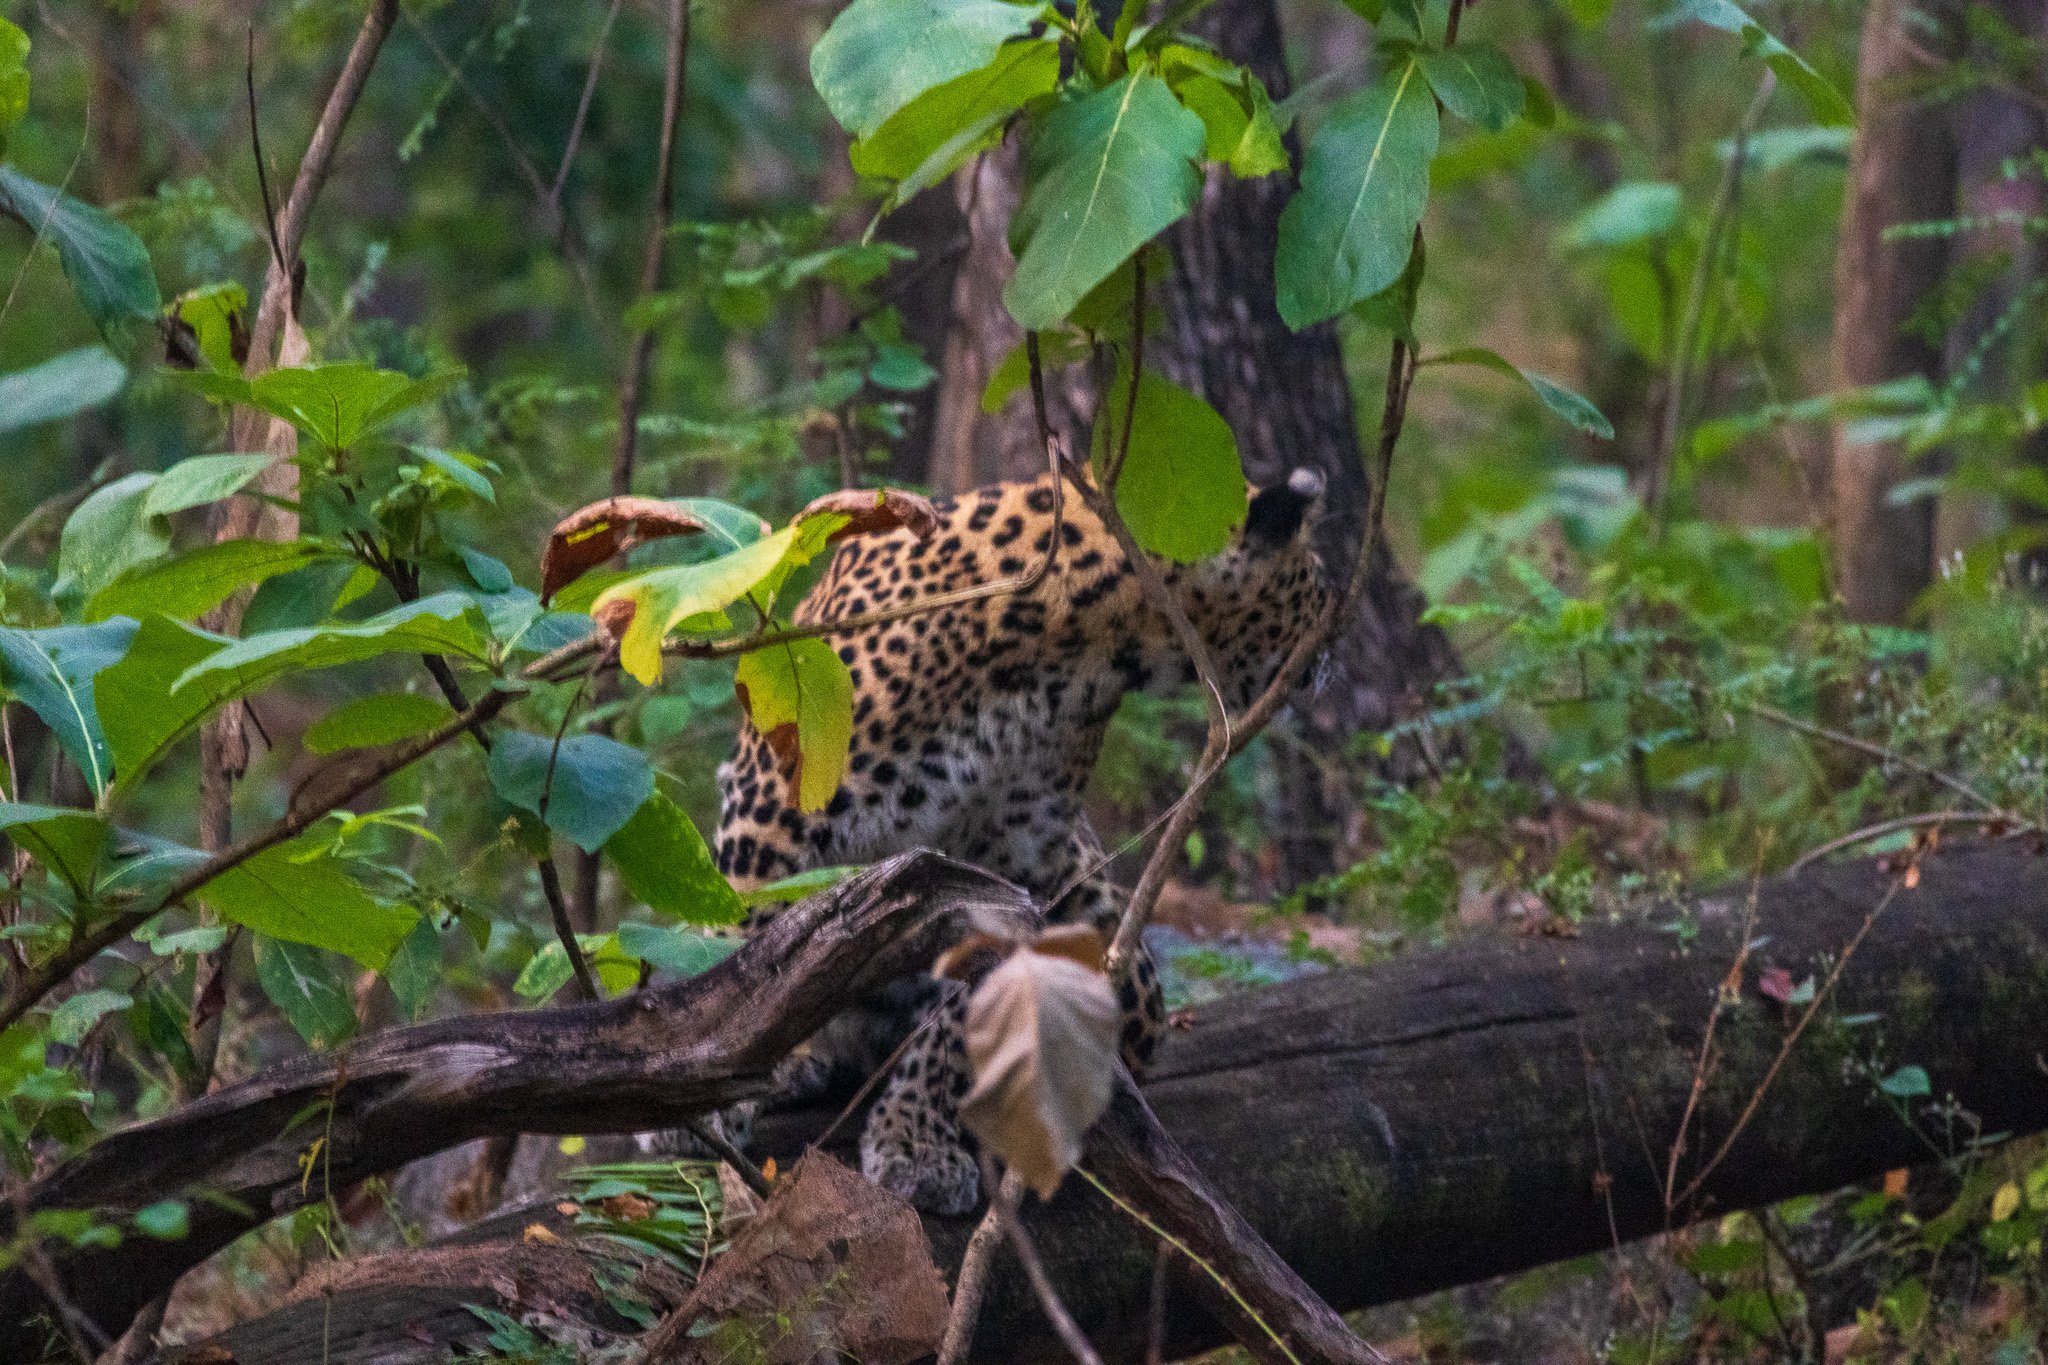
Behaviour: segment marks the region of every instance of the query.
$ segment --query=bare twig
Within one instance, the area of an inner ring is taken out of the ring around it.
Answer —
[[[1673,1215],[1678,1166],[1686,1147],[1690,1126],[1711,1074],[1715,1032],[1725,1009],[1740,998],[1746,965],[1755,945],[1755,928],[1761,877],[1759,873],[1753,876],[1737,947],[1728,971],[1716,988],[1695,1065],[1693,1078],[1667,1158],[1663,1194],[1667,1226]]]
[[[1800,871],[1835,852],[1906,830],[1931,826],[1937,828],[1952,824],[2009,824],[2009,817],[2001,812],[1973,812],[1945,810],[1905,816],[1877,822],[1832,839],[1805,852],[1786,869],[1788,875]],[[2039,825],[2023,824],[2014,828],[2024,830],[2038,829]]]
[[[1905,885],[1905,876],[1893,877],[1883,896],[1866,916],[1837,959],[1811,1001],[1782,1042],[1778,1051],[1729,1132],[1707,1161],[1674,1200],[1667,1198],[1667,1208],[1689,1205],[1747,1127],[1803,1033],[1832,993],[1849,961],[1874,925]]]
[[[754,1193],[764,1199],[772,1197],[772,1188],[764,1172],[721,1133],[712,1121],[694,1118],[685,1121],[683,1126],[701,1143],[735,1171]]]
[[[598,34],[584,84],[565,144],[555,177],[548,191],[547,200],[550,206],[558,211],[568,176],[578,151],[603,64],[611,33],[622,6],[623,0],[612,0]]]
[[[1885,746],[1830,727],[1796,717],[1763,702],[1746,702],[1738,708],[1752,715],[1809,736],[1828,740],[1889,764],[1914,772],[1939,784],[1991,814],[2019,826],[2030,826],[2034,823],[2005,809],[1964,780]]]
[[[1690,376],[1691,363],[1711,277],[1720,264],[1720,242],[1729,222],[1748,154],[1748,143],[1776,88],[1776,74],[1767,68],[1737,131],[1733,149],[1718,188],[1689,285],[1687,299],[1676,334],[1669,377],[1665,387],[1658,448],[1650,468],[1644,501],[1654,521],[1661,526],[1664,502],[1671,475]]]
[[[991,1202],[991,1207],[969,1239],[956,1279],[952,1307],[937,1359],[937,1365],[959,1365],[968,1352],[1000,1236],[1005,1209],[1013,1217],[1024,1189],[1021,1177],[1013,1170],[1005,1174]]]
[[[1148,1303],[1148,1325],[1144,1358],[1144,1365],[1164,1365],[1164,1349],[1168,1272],[1172,1250],[1171,1245],[1162,1239],[1158,1245],[1154,1263]]]
[[[667,235],[675,203],[674,145],[684,98],[691,21],[689,0],[671,0],[668,9],[669,39],[653,201],[647,238],[644,246],[638,294],[643,300],[659,287]],[[637,449],[638,423],[651,365],[655,331],[644,326],[636,333],[621,388],[619,430],[611,472],[612,494],[623,495],[631,492]]]
[[[1026,1277],[1046,1316],[1078,1365],[1103,1365],[1102,1359],[1060,1299],[1034,1244],[1018,1217],[1015,1203],[1006,1208],[1002,1199],[992,1201],[991,1214],[997,1217],[1010,1247],[1024,1266]]]

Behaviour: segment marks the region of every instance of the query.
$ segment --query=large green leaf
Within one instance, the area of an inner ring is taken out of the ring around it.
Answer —
[[[861,175],[905,182],[902,199],[943,178],[995,136],[1007,118],[1030,100],[1049,93],[1058,82],[1059,48],[1056,42],[1046,39],[1006,44],[988,65],[928,89],[851,147],[851,166]]]
[[[49,1026],[49,1037],[52,1042],[74,1047],[81,1043],[99,1021],[109,1013],[128,1008],[134,1004],[133,998],[124,992],[101,988],[78,992],[65,1000],[52,1013]]]
[[[85,620],[96,621],[121,614],[143,620],[154,613],[191,621],[244,587],[299,568],[327,556],[319,546],[304,542],[277,542],[243,539],[201,545],[163,560],[143,564],[129,570],[94,595],[84,610]]]
[[[621,831],[654,794],[654,774],[645,757],[637,750],[604,736],[588,734],[563,737],[559,744],[551,737],[513,730],[497,736],[487,765],[492,786],[508,803],[543,816],[546,824],[587,852],[595,852]]]
[[[95,678],[123,657],[138,629],[133,620],[117,620],[89,626],[67,626],[28,630],[0,627],[0,689],[30,708],[46,724],[86,778],[95,795],[105,790],[114,767],[95,698]]]
[[[466,594],[450,591],[391,609],[359,623],[323,625],[266,632],[235,643],[188,669],[173,685],[173,693],[195,688],[213,704],[258,691],[283,675],[335,666],[393,652],[456,655],[484,662],[487,652],[485,640],[471,620],[475,600]]]
[[[130,789],[160,760],[171,745],[197,725],[212,708],[208,695],[197,688],[174,693],[171,685],[191,667],[234,642],[228,637],[181,624],[160,614],[144,617],[123,657],[98,675],[93,684],[104,715],[105,742],[112,755],[117,788]]]
[[[64,599],[88,599],[128,570],[169,553],[171,539],[168,519],[146,512],[147,499],[159,476],[138,471],[97,489],[72,512],[60,534],[54,595]]]
[[[455,712],[442,701],[418,694],[400,693],[359,698],[326,715],[307,729],[302,742],[310,752],[325,754],[345,749],[380,746],[429,732],[453,718]]]
[[[1203,154],[1207,131],[1200,117],[1183,106],[1159,77],[1139,72],[1055,109],[1031,143],[1028,189],[1013,224],[1013,235],[1025,240],[1016,269],[1003,294],[1011,315],[1026,329],[1045,329],[1060,321],[1091,290],[1139,248],[1190,210],[1199,185],[1197,163]]]
[[[827,641],[810,637],[767,646],[740,656],[735,682],[742,705],[780,763],[790,773],[799,809],[811,813],[823,809],[838,789],[847,766],[852,730],[853,684],[847,667]]]
[[[4,835],[83,897],[88,894],[110,831],[105,821],[91,813],[77,809],[0,801],[0,835]]]
[[[368,895],[319,839],[302,839],[267,849],[205,883],[195,894],[225,918],[270,937],[336,951],[381,972],[398,946],[412,930],[419,916],[410,908],[383,904]]]
[[[1283,320],[1295,330],[1332,318],[1399,279],[1411,255],[1414,232],[1426,203],[1429,165],[1437,144],[1439,123],[1435,102],[1418,62],[1411,56],[1388,68],[1374,82],[1332,107],[1304,155],[1300,188],[1282,212],[1276,260],[1277,304]]]
[[[745,912],[737,894],[717,868],[705,839],[678,805],[657,789],[604,846],[630,896],[662,915],[702,925],[739,923]]]
[[[359,1027],[352,996],[325,952],[303,944],[257,935],[252,949],[259,982],[264,992],[309,1046],[320,1050],[345,1042]]]
[[[0,164],[0,212],[10,215],[56,246],[62,266],[78,299],[103,334],[121,323],[135,321],[154,322],[162,310],[161,297],[147,251],[136,234],[109,216],[23,174],[11,166]]]
[[[1677,224],[1684,201],[1679,185],[1661,181],[1632,181],[1619,184],[1578,214],[1561,234],[1560,243],[1571,248],[1584,248],[1621,246],[1667,233]]]
[[[1433,91],[1451,113],[1493,132],[1500,132],[1524,111],[1526,91],[1521,78],[1500,48],[1488,43],[1462,42],[1445,49],[1421,52],[1418,59]]]
[[[186,374],[185,382],[218,402],[248,403],[290,423],[329,452],[345,451],[408,411],[438,397],[463,379],[460,368],[438,370],[416,380],[405,374],[351,361],[271,370],[249,381],[232,374]]]
[[[126,369],[106,348],[96,345],[73,349],[25,370],[0,377],[0,434],[73,415],[107,401],[119,391],[126,379]]]
[[[1141,377],[1127,455],[1115,489],[1117,506],[1138,543],[1147,550],[1185,564],[1221,552],[1248,512],[1248,492],[1234,436],[1225,420],[1203,399],[1149,371]],[[1115,384],[1117,426],[1122,426],[1122,405],[1127,379]]]
[[[1490,349],[1472,346],[1426,358],[1424,364],[1469,364],[1478,365],[1524,382],[1551,412],[1579,430],[1602,439],[1613,439],[1614,431],[1610,421],[1589,399],[1545,376],[1519,367]]]
[[[1170,44],[1161,49],[1159,69],[1178,99],[1201,118],[1205,126],[1205,158],[1225,163],[1239,177],[1257,177],[1288,168],[1290,162],[1282,137],[1282,126],[1264,86],[1253,73],[1209,51],[1184,44]]]
[[[1829,126],[1849,126],[1854,124],[1854,109],[1840,91],[1798,54],[1759,25],[1745,10],[1731,0],[1682,0],[1655,21],[1661,26],[1692,20],[1742,38],[1744,54],[1756,56],[1806,100],[1817,122]]]
[[[157,515],[167,515],[224,499],[241,490],[276,458],[266,454],[215,454],[190,457],[173,465],[158,477],[145,502],[145,512]]]
[[[1001,0],[855,0],[838,15],[811,52],[812,80],[834,117],[855,137],[866,137],[925,91],[990,65],[1004,41],[1024,34],[1046,7],[1008,3]]]

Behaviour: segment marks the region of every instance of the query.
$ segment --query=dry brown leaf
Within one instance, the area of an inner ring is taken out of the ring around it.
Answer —
[[[1049,1198],[1079,1156],[1082,1136],[1108,1106],[1117,1062],[1121,1010],[1106,976],[1065,957],[1033,951],[1012,954],[984,980],[969,999],[966,1042],[976,1084],[960,1105],[960,1117],[984,1144],[1020,1173],[1041,1198]]]
[[[1005,958],[1022,946],[1016,938],[985,932],[973,932],[935,958],[931,971],[935,977],[972,983],[980,980]]]
[[[704,521],[672,503],[647,496],[621,495],[594,502],[560,520],[551,533],[542,558],[541,599],[544,605],[563,587],[616,554],[651,540],[705,531]]]
[[[1031,945],[1031,951],[1053,957],[1069,960],[1096,973],[1104,973],[1107,947],[1099,930],[1089,924],[1060,924],[1046,928]]]
[[[835,513],[844,514],[850,518],[846,525],[827,538],[831,544],[851,537],[883,533],[905,527],[920,541],[928,539],[939,526],[939,513],[928,499],[905,490],[885,488],[881,489],[843,489],[814,499],[795,517],[798,522],[816,515]]]
[[[1883,1184],[1883,1194],[1896,1198],[1904,1196],[1908,1188],[1909,1172],[1908,1168],[1896,1168],[1885,1173]]]
[[[560,1244],[562,1240],[557,1234],[543,1224],[537,1222],[528,1225],[523,1231],[522,1240],[529,1244],[543,1244],[547,1245]]]
[[[654,1201],[638,1194],[627,1192],[603,1198],[597,1201],[597,1206],[606,1216],[621,1221],[637,1221],[651,1217],[657,1212],[658,1206]]]
[[[948,1319],[948,1296],[918,1216],[908,1204],[815,1150],[802,1158],[761,1211],[734,1235],[729,1248],[714,1260],[690,1301],[646,1343],[648,1361],[709,1365],[731,1344],[722,1332],[692,1337],[689,1328],[701,1320],[720,1320],[752,1335],[750,1359],[789,1365],[846,1355],[872,1365],[902,1365],[935,1352]]]

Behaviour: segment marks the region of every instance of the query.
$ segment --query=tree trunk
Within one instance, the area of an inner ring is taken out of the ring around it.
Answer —
[[[1875,1012],[1887,1059],[1926,1068],[1936,1097],[1952,1097],[1989,1131],[2032,1132],[2048,1127],[2048,1081],[2038,1063],[2040,1020],[2048,1009],[2048,859],[2012,841],[1931,855],[1909,891],[1875,859],[1820,867],[1758,887],[1755,923],[1746,923],[1744,894],[1700,899],[1677,913],[1698,935],[1688,940],[1649,920],[1589,927],[1580,939],[1493,935],[1372,968],[1332,972],[1200,1009],[1190,1030],[1172,1033],[1144,1093],[1161,1121],[1232,1204],[1327,1302],[1345,1311],[1593,1252],[1697,1219],[1841,1187],[1926,1158],[1926,1141],[1886,1106],[1854,1059],[1868,1054],[1864,1036],[1833,1022]],[[1156,1241],[1076,1178],[1048,1206],[1027,1200],[1026,1221],[1066,1304],[1109,1361],[1141,1358]],[[377,1286],[338,1292],[331,1303],[336,1365],[444,1360],[447,1338],[422,1343],[415,1330],[478,1330],[447,1305],[499,1301],[506,1283],[480,1266],[473,1281],[428,1280],[405,1292],[381,1272]],[[1066,1358],[1007,1252],[992,1278],[972,1359],[990,1364]],[[1766,968],[1823,976],[1869,922],[1839,981],[1722,1160],[1715,1160],[1798,1016],[1756,990]],[[297,1359],[290,1343],[319,1343],[329,1305],[310,1299],[220,1338],[241,1359]],[[1675,1167],[1677,1189],[1704,1174],[1694,1198],[1666,1202],[1667,1167],[1694,1086],[1705,1023],[1743,942],[1769,939],[1750,953],[1715,1029],[1713,1055]],[[1168,1358],[1226,1339],[1193,1293],[1195,1272],[1179,1262],[1170,1271]],[[1082,1165],[1118,1184],[1116,1159],[1136,1142],[1126,1103],[1092,1137]],[[926,1220],[941,1266],[953,1266],[976,1219]],[[788,1115],[761,1136],[791,1152],[828,1117]],[[516,1241],[529,1218],[508,1215],[492,1235]],[[410,1315],[438,1304],[440,1316],[423,1326]]]
[[[1837,259],[1832,358],[1836,389],[1846,390],[1918,374],[1938,382],[1943,358],[1939,344],[1905,330],[1906,322],[1947,269],[1949,249],[1941,236],[1884,240],[1885,229],[1907,223],[1947,218],[1954,210],[1955,150],[1947,120],[1933,115],[1910,87],[1950,52],[1927,50],[1951,42],[1957,23],[1943,8],[1915,0],[1872,0],[1864,24],[1857,86],[1858,134],[1851,158]],[[1928,498],[1892,506],[1888,496],[1909,474],[1901,441],[1854,439],[1846,422],[1834,431],[1830,461],[1832,517],[1838,586],[1852,620],[1890,624],[1903,620],[1933,573],[1935,506]]]

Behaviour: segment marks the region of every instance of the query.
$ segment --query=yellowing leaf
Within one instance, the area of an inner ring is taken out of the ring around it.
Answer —
[[[2021,1201],[2021,1190],[2015,1182],[2006,1182],[1998,1188],[1992,1199],[1990,1213],[1991,1221],[1995,1223],[2004,1221],[2010,1218],[2018,1211]]]
[[[852,733],[853,684],[847,668],[827,642],[817,639],[802,639],[755,650],[741,657],[734,682],[740,701],[796,788],[799,808],[807,812],[820,810],[832,799],[845,773]]]
[[[743,598],[781,565],[797,536],[797,528],[791,526],[720,557],[700,563],[656,569],[612,585],[593,602],[591,614],[619,634],[621,666],[642,685],[653,686],[662,674],[661,645],[671,629],[690,616],[720,611]]]
[[[1014,953],[991,972],[969,999],[966,1042],[976,1084],[960,1105],[960,1116],[973,1133],[1047,1199],[1079,1157],[1082,1136],[1108,1106],[1117,1063],[1120,1009],[1107,977],[1067,958],[1029,951]]]

